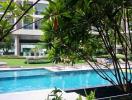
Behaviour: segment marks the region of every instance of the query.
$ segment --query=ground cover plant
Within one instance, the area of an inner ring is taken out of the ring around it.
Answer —
[[[63,96],[64,95],[63,92],[59,89],[56,88],[54,90],[52,90],[50,94],[48,94],[47,100],[63,100]],[[86,94],[86,97],[85,100],[94,100],[95,99],[95,92],[91,91],[89,94],[86,93],[86,91],[85,94]],[[83,100],[81,95],[78,96],[78,98],[76,98],[76,100]],[[85,91],[85,90],[84,91]]]

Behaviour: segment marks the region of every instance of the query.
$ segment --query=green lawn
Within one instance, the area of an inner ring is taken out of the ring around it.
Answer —
[[[25,63],[26,59],[24,58],[0,58],[1,63],[2,62],[6,62],[9,67],[15,67],[19,66],[28,67],[37,67],[44,66],[42,67],[47,66],[49,66],[52,65],[50,66],[55,65],[53,63],[49,62],[49,60],[47,58],[43,59],[43,63],[37,64],[27,64]],[[80,60],[75,63],[77,64],[86,63],[82,60]],[[64,65],[63,63],[59,63],[59,64]]]
[[[43,66],[52,65],[52,63],[48,63],[46,60],[45,63],[39,64],[27,64],[25,63],[25,59],[8,59],[0,58],[0,61],[7,62],[7,65],[11,67],[13,67],[17,66],[15,67],[20,66],[28,67],[28,66],[32,67]]]

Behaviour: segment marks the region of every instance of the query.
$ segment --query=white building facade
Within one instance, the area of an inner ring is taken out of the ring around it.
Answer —
[[[12,33],[14,41],[14,55],[18,56],[21,55],[25,56],[30,55],[28,56],[33,56],[35,55],[31,53],[31,49],[35,48],[35,47],[39,41],[41,36],[43,35],[43,33],[40,29],[41,24],[41,20],[39,21],[35,21],[38,20],[44,17],[41,14],[47,6],[48,4],[48,2],[44,0],[40,0],[34,7],[35,11],[32,15],[32,17],[24,17],[15,27],[15,29],[18,31],[15,31]],[[42,56],[44,51],[45,50],[40,50],[38,53],[39,56]],[[29,4],[32,4],[37,1],[35,0],[29,0]],[[23,3],[23,0],[13,0],[18,2],[20,3]],[[14,19],[14,23],[16,20],[17,19]],[[35,22],[36,23],[34,23],[31,22]],[[33,23],[32,24],[31,24],[29,23]],[[29,24],[31,25],[28,25]],[[27,25],[29,26],[26,26]]]

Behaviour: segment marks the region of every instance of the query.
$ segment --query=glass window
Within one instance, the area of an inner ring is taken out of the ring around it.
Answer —
[[[47,6],[47,4],[39,3],[37,5],[36,3],[35,9],[35,13],[36,15],[40,15],[44,10]]]
[[[37,19],[34,21],[36,21],[35,24],[35,29],[40,29],[41,27],[41,20]],[[37,21],[38,20],[40,21]]]
[[[33,29],[33,24],[30,24],[33,22],[33,18],[31,17],[26,17],[28,16],[24,17],[23,21],[24,25],[24,29]]]

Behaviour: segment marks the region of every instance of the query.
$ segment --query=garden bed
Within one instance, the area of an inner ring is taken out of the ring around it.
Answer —
[[[38,57],[34,56],[32,57],[27,57],[25,63],[28,64],[39,64],[47,62],[47,60],[43,57]],[[45,60],[46,60],[46,61],[45,62]],[[49,61],[48,62],[49,64]]]
[[[88,93],[86,94],[90,94],[91,91],[95,91],[95,98],[98,100],[132,100],[132,92],[127,94],[128,93],[124,93],[124,92],[119,90],[117,87],[113,86],[103,86],[99,87],[95,87],[89,88],[85,88],[85,90],[84,89],[80,89],[65,91],[68,92],[75,92],[81,95],[86,96],[86,95],[85,91]]]

